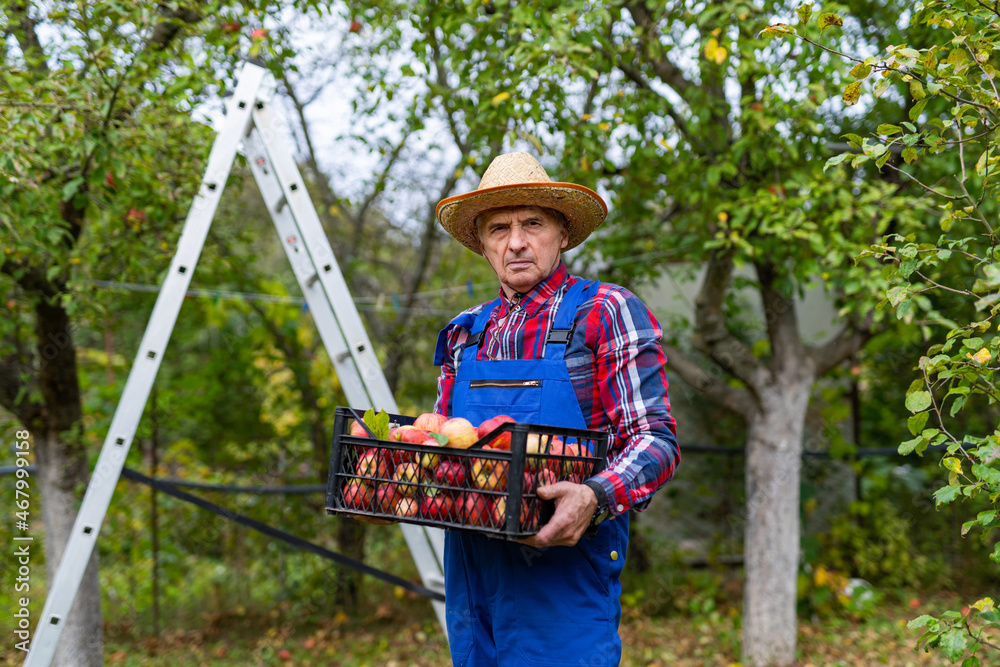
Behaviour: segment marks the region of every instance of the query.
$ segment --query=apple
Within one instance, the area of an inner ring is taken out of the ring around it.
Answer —
[[[528,433],[526,440],[526,467],[533,472],[545,468],[558,472],[562,462],[557,459],[549,459],[548,454],[563,454],[563,440],[557,436],[543,435],[535,433]]]
[[[266,37],[268,31],[262,28],[258,28],[251,31],[251,38],[255,40],[262,39]]]
[[[356,437],[368,438],[369,437],[363,426],[356,420],[352,420],[349,429],[349,435]]]
[[[556,483],[558,480],[554,472],[548,469],[543,469],[533,473],[525,470],[524,476],[523,493],[535,493],[537,489],[543,486]]]
[[[489,502],[487,497],[483,494],[476,492],[464,492],[459,499],[459,517],[464,524],[470,526],[481,526],[485,525],[489,519]]]
[[[393,513],[401,517],[416,517],[419,513],[419,505],[416,499],[411,497],[402,497],[396,504],[393,509]]]
[[[478,427],[477,432],[478,438],[481,439],[485,437],[505,423],[516,423],[512,417],[505,415],[499,415],[484,422]],[[494,449],[509,451],[511,444],[511,433],[507,432],[499,435],[488,443]]]
[[[425,468],[433,470],[437,468],[440,462],[440,457],[438,454],[424,453],[420,458],[420,465]],[[433,437],[429,437],[421,443],[426,446],[435,447],[440,447],[440,443]]]
[[[125,222],[137,230],[146,220],[146,215],[144,211],[140,209],[130,209],[125,217]]]
[[[445,416],[437,413],[424,413],[417,417],[413,424],[413,427],[427,431],[439,432],[440,427],[449,419]]]
[[[346,484],[344,488],[344,505],[351,509],[366,511],[371,510],[374,493],[371,486],[358,479],[353,479]]]
[[[448,442],[446,446],[461,449],[469,449],[478,439],[477,429],[467,420],[463,418],[457,417],[446,420],[440,427],[439,433],[448,437]]]
[[[363,453],[358,462],[356,470],[357,475],[368,478],[379,478],[383,479],[388,477],[390,473],[390,468],[383,450],[377,449],[369,449]]]
[[[507,483],[506,473],[508,468],[508,461],[479,457],[472,459],[471,472],[474,484],[479,488],[485,490],[501,490],[505,488]],[[490,446],[484,446],[482,451],[494,451]]]
[[[420,506],[420,515],[429,519],[447,521],[454,521],[456,513],[456,503],[454,497],[442,494],[434,496],[425,496],[422,500]]]
[[[356,20],[352,20],[349,26],[349,31],[352,33],[356,33],[360,32],[362,28],[362,24]]]
[[[492,527],[502,528],[505,526],[506,518],[506,511],[507,497],[503,496],[491,498],[490,505],[490,518]]]
[[[401,426],[396,433],[398,442],[407,442],[413,444],[418,444],[422,443],[430,437],[425,430],[413,427],[413,426]]]
[[[408,496],[413,496],[416,491],[417,485],[420,481],[425,471],[416,462],[406,462],[399,465],[394,472],[393,479],[401,483],[403,495]]]
[[[394,483],[390,482],[381,484],[377,489],[375,495],[375,501],[378,509],[384,513],[393,513],[395,506],[404,496],[399,486]]]
[[[466,480],[466,475],[465,466],[459,461],[444,461],[439,464],[435,470],[435,479],[439,485],[445,485],[455,487],[462,487]]]
[[[564,460],[563,467],[563,478],[576,483],[581,483],[587,472],[589,464],[587,461],[576,458]],[[586,456],[588,452],[583,452],[579,443],[566,443],[563,448],[563,454],[568,457],[579,457]]]

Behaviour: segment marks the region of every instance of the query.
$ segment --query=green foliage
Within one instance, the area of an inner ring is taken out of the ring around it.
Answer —
[[[918,550],[911,539],[915,526],[913,521],[903,516],[893,503],[883,497],[872,502],[856,501],[851,503],[847,512],[834,518],[830,530],[820,537],[821,546],[818,562],[835,571],[845,572],[864,579],[879,588],[897,589],[922,586],[929,583],[938,570],[927,556]]]
[[[919,317],[936,328],[924,330],[932,344],[916,365],[919,375],[908,388],[904,405],[912,414],[906,425],[914,437],[898,446],[900,454],[923,454],[932,446],[946,450],[940,465],[947,471],[948,483],[933,494],[937,506],[960,500],[986,501],[988,507],[962,525],[962,536],[978,527],[985,538],[994,530],[1000,496],[1000,433],[996,403],[1000,396],[993,382],[1000,340],[993,332],[1000,303],[1000,255],[996,251],[999,238],[990,222],[996,218],[998,195],[993,172],[1000,157],[995,133],[1000,117],[992,53],[1000,44],[995,6],[970,2],[928,2],[915,12],[910,25],[922,43],[888,45],[883,53],[863,59],[843,56],[880,75],[870,92],[876,99],[890,88],[908,96],[908,121],[879,125],[869,137],[850,136],[849,143],[859,154],[842,154],[828,161],[827,168],[850,159],[853,168],[869,160],[920,186],[940,207],[939,232],[928,230],[913,234],[890,234],[861,254],[878,260],[890,286],[878,308],[891,305],[899,319]],[[949,660],[958,661],[982,647],[982,625],[970,625],[967,614],[948,612],[938,618],[923,615],[910,626],[927,628],[919,643],[940,649]],[[962,418],[965,411],[978,416],[973,424]],[[990,558],[1000,564],[1000,544]]]

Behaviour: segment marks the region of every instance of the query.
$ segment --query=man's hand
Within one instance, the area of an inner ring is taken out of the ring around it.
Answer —
[[[538,548],[561,545],[572,546],[578,542],[588,528],[598,505],[597,496],[589,486],[570,482],[560,482],[537,488],[537,495],[544,500],[554,500],[556,505],[555,514],[536,536],[518,541]]]

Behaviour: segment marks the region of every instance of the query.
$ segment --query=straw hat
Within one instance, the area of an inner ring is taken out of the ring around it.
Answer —
[[[437,218],[446,231],[475,253],[481,254],[474,218],[486,210],[503,207],[532,205],[555,209],[565,214],[569,235],[567,250],[583,242],[606,218],[607,206],[600,196],[588,188],[576,184],[552,181],[537,160],[529,154],[521,152],[500,155],[493,160],[484,174],[477,190],[445,199],[439,202],[436,209]]]

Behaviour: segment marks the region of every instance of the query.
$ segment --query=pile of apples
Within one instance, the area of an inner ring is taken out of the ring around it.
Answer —
[[[506,415],[496,416],[476,426],[464,418],[448,418],[435,413],[425,413],[416,418],[413,424],[390,429],[389,440],[441,448],[441,453],[423,453],[377,446],[363,449],[355,467],[355,476],[344,486],[344,504],[350,509],[396,515],[402,518],[418,517],[463,525],[502,528],[506,521],[508,456],[471,456],[465,452],[505,423],[515,423],[514,419]],[[588,465],[582,460],[550,458],[550,455],[580,456],[580,446],[574,443],[565,444],[560,438],[528,433],[523,493],[534,494],[538,487],[561,480],[581,482]],[[526,530],[537,529],[538,503],[526,499],[521,504],[521,529]],[[512,433],[506,432],[497,435],[475,451],[484,453],[510,451]],[[365,438],[370,437],[359,423],[352,422],[349,435]],[[462,454],[454,456],[454,450],[463,450]]]

